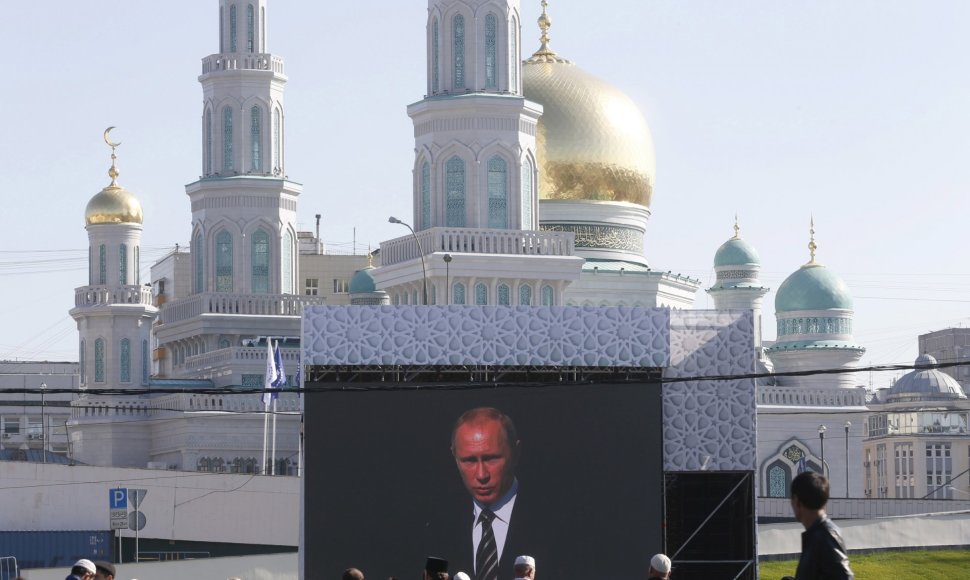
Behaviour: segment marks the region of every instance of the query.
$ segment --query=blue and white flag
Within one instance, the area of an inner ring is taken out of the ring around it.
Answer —
[[[275,397],[276,384],[279,380],[279,376],[271,341],[267,339],[267,359],[264,387],[264,392],[262,396],[262,401],[264,406],[268,406]]]
[[[809,470],[808,469],[807,463],[806,456],[803,455],[799,460],[797,464],[797,475]]]
[[[274,362],[277,378],[273,385],[277,390],[287,385],[287,377],[283,363],[281,353],[278,342],[275,344]],[[273,399],[278,398],[278,393],[273,393]]]

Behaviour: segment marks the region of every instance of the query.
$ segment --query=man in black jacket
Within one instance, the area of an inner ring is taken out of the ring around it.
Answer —
[[[849,566],[846,548],[839,529],[826,515],[824,509],[829,497],[829,482],[824,476],[813,472],[804,472],[795,477],[791,485],[791,504],[795,518],[807,529],[802,534],[802,550],[795,577],[796,580],[853,580],[854,576]]]

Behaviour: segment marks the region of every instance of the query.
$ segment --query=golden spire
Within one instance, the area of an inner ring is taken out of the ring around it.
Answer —
[[[816,265],[816,251],[818,247],[815,240],[814,218],[812,215],[810,223],[810,241],[808,245],[808,249],[810,250],[810,261],[805,265]]]
[[[740,239],[740,228],[739,221],[737,213],[736,212],[735,218],[735,222],[733,228],[735,233],[733,239]]]
[[[541,0],[542,12],[537,21],[541,31],[540,42],[540,47],[526,63],[552,62],[569,63],[569,61],[560,57],[553,51],[549,47],[549,37],[548,32],[551,27],[552,21],[551,17],[547,13],[548,0]]]
[[[110,187],[118,187],[117,178],[120,174],[120,173],[116,166],[116,148],[121,145],[121,141],[116,143],[109,140],[109,134],[115,127],[112,126],[106,129],[103,136],[106,143],[111,148],[112,152],[111,156],[112,164],[108,172],[109,177],[111,177],[111,182]]]

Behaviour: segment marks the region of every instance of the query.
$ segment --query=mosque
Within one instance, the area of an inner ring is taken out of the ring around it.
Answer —
[[[300,185],[289,179],[286,167],[285,66],[266,46],[267,0],[219,0],[218,52],[202,59],[202,177],[185,187],[191,203],[191,246],[153,264],[150,282],[138,279],[143,214],[137,197],[121,186],[113,147],[110,184],[90,200],[85,215],[90,247],[87,285],[79,287],[71,314],[78,323],[81,397],[74,403],[70,432],[74,459],[88,464],[237,472],[265,470],[260,394],[226,395],[220,389],[262,389],[268,341],[279,340],[291,384],[300,361],[300,315],[305,307],[325,303],[658,307],[690,311],[701,281],[652,267],[644,242],[654,190],[655,154],[649,126],[634,101],[552,49],[549,3],[543,0],[535,52],[527,51],[530,26],[521,23],[520,0],[428,0],[426,84],[423,97],[408,107],[415,134],[412,233],[381,243],[376,265],[324,255],[317,237],[296,230]],[[865,351],[852,337],[853,298],[841,278],[818,261],[813,230],[806,262],[781,283],[775,302],[776,342],[762,342],[762,299],[769,290],[759,281],[760,259],[735,222],[733,236],[712,252],[716,282],[708,289],[717,310],[751,310],[754,317],[754,348],[762,371],[780,374],[758,382],[758,496],[783,497],[800,464],[824,469],[839,481],[845,475],[847,496],[862,497],[862,463],[862,420],[846,420],[866,410],[866,391],[850,371]],[[295,474],[299,451],[299,399],[284,391],[278,402],[278,439],[273,474]],[[310,281],[326,278],[318,273],[343,268],[351,281],[344,303],[309,291]],[[106,394],[114,388],[136,397]]]

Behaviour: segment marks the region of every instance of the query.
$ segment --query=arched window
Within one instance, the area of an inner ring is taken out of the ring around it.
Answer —
[[[434,18],[432,24],[432,94],[436,94],[439,89],[439,56],[440,52],[439,43],[439,30],[437,18]]]
[[[255,28],[255,16],[253,4],[249,4],[247,11],[247,50],[250,54],[254,52]]]
[[[497,84],[497,20],[495,15],[490,13],[485,17],[485,76],[486,88],[496,88]]]
[[[488,302],[487,299],[488,294],[487,287],[484,283],[478,283],[475,287],[475,305],[487,305]]]
[[[227,106],[223,108],[223,140],[223,170],[227,172],[234,170],[233,153],[233,113],[231,107]]]
[[[768,488],[768,497],[774,497],[783,498],[788,496],[789,481],[790,477],[788,468],[779,460],[771,465],[767,470]]]
[[[207,176],[212,174],[213,137],[212,130],[212,117],[211,110],[207,108],[204,116],[205,152],[205,165],[204,172]]]
[[[510,90],[514,93],[518,92],[518,75],[519,61],[517,51],[518,26],[517,21],[514,17],[511,22],[510,39],[510,67],[511,77]]]
[[[127,244],[120,244],[119,249],[119,284],[123,286],[128,284],[128,263]]]
[[[80,384],[86,384],[86,355],[85,348],[86,344],[84,339],[81,339],[79,349],[79,362]]]
[[[541,290],[541,300],[543,306],[550,306],[554,305],[554,292],[552,287],[548,285],[544,285]]]
[[[278,108],[274,109],[273,132],[273,172],[278,173],[282,171],[281,164],[281,112]]]
[[[464,76],[465,70],[465,25],[463,16],[460,13],[453,18],[453,51],[454,85],[456,89],[465,87],[465,80]]]
[[[256,105],[251,108],[251,170],[258,173],[262,171],[262,152],[261,148],[262,140],[262,126],[261,109]]]
[[[200,293],[204,292],[204,252],[201,233],[197,233],[193,244],[191,250],[194,254],[195,272],[194,288],[196,293]]]
[[[147,339],[143,339],[141,352],[142,358],[142,384],[146,386],[149,382],[150,374],[149,349],[149,343]]]
[[[507,203],[508,193],[507,164],[504,159],[496,155],[488,161],[487,166],[488,210],[488,228],[504,229],[508,227]]]
[[[88,255],[89,263],[89,285],[94,285],[94,267],[93,256],[94,254],[93,247],[89,246],[89,257]]]
[[[99,285],[105,285],[107,279],[106,264],[107,260],[106,251],[106,247],[103,243],[99,247]]]
[[[216,292],[233,292],[233,248],[232,235],[226,231],[222,231],[216,237]]]
[[[532,288],[528,285],[524,284],[519,286],[519,304],[528,306],[532,304]]]
[[[521,229],[533,229],[533,179],[534,167],[530,157],[526,157],[522,165],[521,185],[522,203],[522,220]]]
[[[231,346],[230,340],[227,338],[221,338],[219,342],[219,348],[222,349],[230,348]]]
[[[460,283],[453,283],[453,296],[452,303],[458,305],[465,305],[465,288],[464,284]]]
[[[220,6],[219,13],[219,30],[220,34],[219,41],[219,46],[220,52],[225,52],[224,26],[224,8]]]
[[[232,5],[230,8],[230,52],[237,53],[237,37],[236,6]]]
[[[137,285],[141,285],[140,278],[140,246],[136,245],[133,249],[134,254],[133,261],[133,273],[135,277],[134,283]]]
[[[269,293],[269,236],[264,230],[257,230],[252,237],[252,293]]]
[[[511,304],[510,297],[510,287],[506,284],[500,284],[497,289],[498,304],[507,306]]]
[[[421,171],[421,223],[420,225],[421,229],[426,229],[431,227],[431,196],[430,192],[431,188],[430,179],[430,164],[424,161]]]
[[[120,345],[120,382],[125,383],[131,382],[131,365],[130,340],[126,338],[121,340]]]
[[[266,20],[265,11],[265,7],[262,7],[260,13],[260,28],[261,32],[260,39],[260,52],[265,52],[265,45],[266,33],[265,26]]]
[[[293,239],[291,234],[288,230],[284,233],[283,240],[283,246],[282,250],[283,260],[283,294],[291,294],[294,292],[293,285]]]
[[[447,208],[446,225],[450,227],[465,227],[465,162],[460,157],[456,156],[450,159],[446,164]]]
[[[411,300],[411,304],[415,305],[419,304],[418,297],[418,292],[415,288],[412,292]]]
[[[99,337],[95,342],[95,383],[104,383],[106,379],[105,378],[105,340]]]

